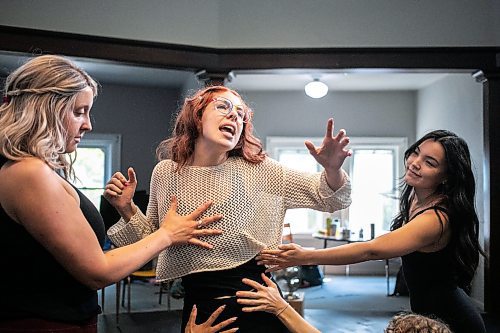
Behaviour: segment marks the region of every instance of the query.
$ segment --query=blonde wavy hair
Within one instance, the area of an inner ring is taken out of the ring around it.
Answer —
[[[392,318],[384,332],[385,333],[452,333],[449,327],[443,322],[439,319],[435,318],[435,319],[425,316],[413,313],[403,312],[396,315]]]
[[[98,84],[88,74],[66,58],[53,55],[43,55],[31,59],[14,71],[6,78],[4,92],[4,101],[0,108],[0,153],[10,160],[18,160],[29,157],[36,157],[42,160],[53,169],[62,172],[66,178],[72,174],[71,162],[66,155],[67,120],[69,113],[73,110],[78,93],[88,87],[92,89],[94,97],[97,96]]]

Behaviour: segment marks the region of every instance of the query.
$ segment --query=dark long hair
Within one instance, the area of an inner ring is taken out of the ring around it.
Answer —
[[[435,130],[425,135],[405,151],[405,164],[409,157],[422,142],[430,139],[441,144],[444,149],[447,166],[446,173],[446,181],[438,186],[435,193],[443,197],[440,204],[446,207],[451,233],[450,245],[453,264],[458,274],[458,285],[470,294],[471,283],[479,262],[479,255],[485,255],[479,243],[479,223],[475,207],[475,183],[468,144],[454,133],[446,130]],[[409,212],[411,196],[414,188],[403,181],[401,185],[400,211],[393,221],[391,230],[399,229],[404,223],[409,222]]]
[[[201,119],[207,105],[211,102],[213,97],[220,93],[229,92],[240,98],[244,104],[242,97],[235,91],[223,86],[212,86],[199,90],[191,96],[186,98],[182,107],[177,117],[174,129],[171,137],[164,140],[160,143],[156,151],[158,160],[169,158],[178,163],[178,167],[177,171],[180,171],[188,162],[194,152],[195,143],[202,130]],[[239,141],[233,149],[228,152],[228,156],[238,156],[243,158],[247,161],[254,164],[262,162],[266,155],[263,150],[261,142],[253,133],[253,125],[251,119],[248,122],[243,124],[243,130]],[[251,112],[247,105],[247,112]]]

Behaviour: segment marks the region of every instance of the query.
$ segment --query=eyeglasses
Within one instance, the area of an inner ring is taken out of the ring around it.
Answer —
[[[214,109],[222,114],[226,116],[227,115],[234,110],[236,113],[238,120],[244,123],[248,123],[251,118],[251,112],[247,110],[247,108],[243,105],[234,105],[230,100],[223,97],[212,98],[212,102],[214,103]]]

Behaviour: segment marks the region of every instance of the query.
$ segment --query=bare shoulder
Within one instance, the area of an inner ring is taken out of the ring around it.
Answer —
[[[431,240],[430,244],[420,249],[420,251],[425,252],[431,252],[439,250],[445,247],[449,241],[451,234],[451,230],[449,226],[448,216],[445,211],[438,209],[429,209],[415,218],[420,223],[418,223],[422,228],[428,234],[429,240]]]
[[[429,209],[424,212],[415,218],[415,219],[424,220],[430,223],[436,224],[436,225],[444,227],[448,225],[448,214],[447,214],[445,209],[441,209]]]
[[[26,158],[21,160],[8,162],[0,169],[0,202],[8,214],[16,220],[16,211],[23,209],[34,202],[42,204],[46,200],[57,198],[63,198],[71,194],[66,185],[64,180],[55,173],[48,165],[38,158]]]
[[[8,162],[1,170],[0,184],[4,187],[11,189],[23,187],[23,185],[30,184],[30,186],[36,186],[41,183],[53,180],[53,178],[58,177],[48,165],[38,158],[26,158],[21,160]]]

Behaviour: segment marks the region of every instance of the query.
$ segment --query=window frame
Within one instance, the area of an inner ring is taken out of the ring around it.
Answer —
[[[77,161],[78,159],[78,148],[100,148],[104,150],[105,154],[105,170],[104,175],[105,179],[110,179],[114,171],[121,169],[121,134],[88,133],[87,133],[80,142],[78,146],[77,153]]]
[[[398,177],[402,176],[402,172],[404,169],[404,153],[408,146],[408,137],[353,137],[349,136],[350,142],[348,146],[349,149],[381,149],[394,151],[394,158],[396,159],[393,163],[393,174],[396,175],[393,185],[395,189],[398,187]],[[305,137],[275,136],[268,136],[266,139],[266,150],[271,158],[278,160],[279,151],[284,149],[307,150],[304,144],[305,141],[311,141],[315,146],[320,146],[325,137],[315,137],[311,138]],[[343,167],[347,174],[351,176],[353,172],[354,160],[348,157],[344,162]],[[299,236],[305,236],[306,234],[299,234]],[[307,235],[312,235],[312,232]]]
[[[104,171],[102,189],[104,188],[108,180],[111,179],[112,175],[116,170],[120,170],[121,158],[121,134],[90,133],[87,133],[78,145],[76,152],[76,159],[74,163],[78,163],[79,159],[78,150],[85,148],[95,148],[102,149],[104,153]],[[76,179],[72,182],[74,186],[87,195],[90,200],[94,196],[85,191],[92,191],[102,188],[89,187],[82,181],[81,175],[76,174]],[[93,202],[98,210],[100,207],[100,202]]]

